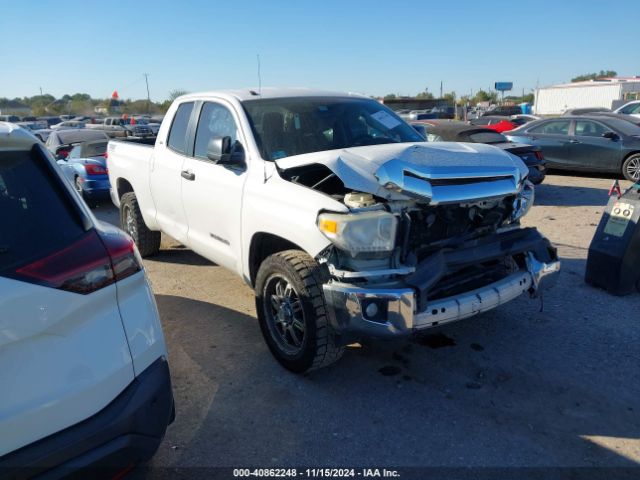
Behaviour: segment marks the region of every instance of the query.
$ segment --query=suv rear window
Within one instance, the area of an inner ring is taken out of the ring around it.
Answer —
[[[70,244],[85,233],[79,218],[72,209],[71,201],[66,197],[61,184],[62,180],[49,171],[45,163],[44,154],[35,147],[30,152],[26,151],[3,152],[0,158],[0,273],[39,258]]]

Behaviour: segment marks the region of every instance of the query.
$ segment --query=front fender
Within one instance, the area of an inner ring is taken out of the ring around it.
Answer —
[[[319,230],[316,225],[317,216],[320,211],[327,210],[338,212],[348,212],[348,208],[343,204],[326,195],[306,187],[289,182],[274,174],[266,183],[252,181],[245,190],[243,210],[243,216],[242,253],[243,274],[248,280],[250,271],[249,264],[249,253],[252,237],[258,233],[268,233],[285,239],[299,246],[312,257],[316,256],[331,243]]]

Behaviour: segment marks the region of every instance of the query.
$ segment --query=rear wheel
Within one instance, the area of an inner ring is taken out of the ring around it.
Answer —
[[[307,253],[296,250],[289,250],[271,255],[261,265],[257,275],[255,291],[257,314],[263,336],[274,357],[286,368],[296,373],[301,373],[326,366],[337,361],[344,351],[344,347],[337,346],[329,325],[324,297],[322,289],[323,279],[319,266]]]
[[[76,190],[80,195],[88,206],[92,209],[96,207],[97,206],[95,201],[88,198],[84,191],[81,178],[78,176],[75,177],[74,185]]]
[[[127,232],[135,242],[141,256],[146,258],[159,252],[161,240],[161,233],[149,229],[144,222],[135,194],[132,191],[122,196],[120,202],[120,220],[121,228]]]
[[[625,161],[622,168],[622,172],[625,178],[630,181],[635,183],[640,181],[640,153],[636,153],[629,156]]]

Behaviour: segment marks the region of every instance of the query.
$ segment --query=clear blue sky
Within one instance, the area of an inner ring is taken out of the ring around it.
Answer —
[[[637,26],[638,1],[560,0],[512,1],[350,0],[192,0],[116,1],[94,0],[0,0],[0,30],[5,44],[0,50],[0,97],[33,96],[40,90],[56,96],[81,92],[104,98],[117,88],[122,98],[146,98],[143,73],[148,72],[152,100],[164,100],[172,89],[194,91],[255,86],[257,82],[256,54],[260,53],[263,86],[306,86],[382,95],[389,93],[414,94],[426,88],[437,94],[443,80],[445,92],[455,90],[459,95],[493,86],[494,81],[514,81],[514,92],[529,91],[536,86],[568,81],[573,76],[602,69],[614,69],[621,75],[640,75],[640,59]]]

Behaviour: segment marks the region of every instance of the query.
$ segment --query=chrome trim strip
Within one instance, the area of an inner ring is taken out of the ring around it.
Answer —
[[[339,279],[367,278],[391,275],[407,275],[415,271],[415,267],[404,267],[393,269],[385,269],[365,271],[359,271],[355,272],[338,269],[332,265],[328,264],[329,271],[331,275]]]

